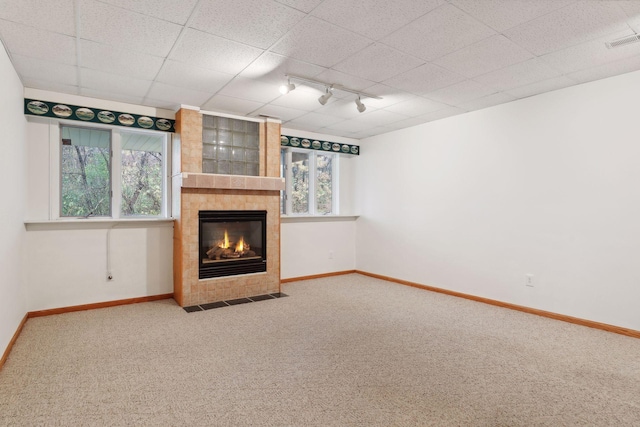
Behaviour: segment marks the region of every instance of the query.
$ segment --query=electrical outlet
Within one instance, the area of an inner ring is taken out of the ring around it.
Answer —
[[[534,283],[535,283],[533,274],[525,274],[525,286],[532,287],[534,287]]]

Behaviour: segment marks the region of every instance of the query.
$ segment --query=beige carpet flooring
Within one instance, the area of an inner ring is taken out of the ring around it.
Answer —
[[[188,314],[170,300],[29,319],[0,375],[0,425],[140,426],[496,426],[640,426],[640,340],[361,276],[351,275],[290,283],[283,288],[289,297]]]

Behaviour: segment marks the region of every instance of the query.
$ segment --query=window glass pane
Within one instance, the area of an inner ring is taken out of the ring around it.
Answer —
[[[141,215],[157,216],[162,214],[163,189],[162,174],[164,136],[154,135],[135,132],[137,133],[122,133],[122,150],[121,155],[122,185],[121,216]]]
[[[111,143],[110,132],[105,130],[79,128],[66,126],[61,126],[61,216],[109,216],[111,211],[110,184],[110,151]]]
[[[309,212],[309,157],[308,153],[294,152],[292,154],[291,171],[292,178],[291,193],[292,201],[291,205],[292,209],[292,213],[298,214],[307,213]]]
[[[316,210],[318,214],[328,214],[332,213],[332,191],[333,187],[332,184],[333,176],[332,178],[333,169],[332,165],[334,156],[332,155],[317,154],[316,169],[317,178],[316,197]]]

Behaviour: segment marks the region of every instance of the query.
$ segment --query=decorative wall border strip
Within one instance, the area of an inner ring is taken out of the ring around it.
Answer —
[[[344,154],[359,155],[360,151],[360,147],[356,145],[317,140],[306,138],[297,137],[285,135],[281,135],[281,146],[287,146],[297,148],[339,153]]]
[[[101,123],[110,125],[128,127],[169,132],[173,132],[175,128],[175,120],[170,119],[153,117],[123,112],[52,102],[24,98],[24,114],[37,116],[48,117],[85,122]]]

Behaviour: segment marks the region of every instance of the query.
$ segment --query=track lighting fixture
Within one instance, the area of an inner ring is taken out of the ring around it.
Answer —
[[[287,84],[280,87],[280,93],[285,94],[295,89],[297,87],[290,81],[296,80],[309,86],[324,87],[325,91],[318,99],[318,101],[321,105],[325,105],[329,99],[333,96],[333,91],[336,90],[353,94],[357,96],[355,101],[357,109],[360,113],[364,112],[366,108],[361,99],[362,98],[382,99],[381,97],[367,93],[350,89],[340,85],[339,84],[327,83],[317,80],[291,75],[284,75],[287,79]]]
[[[325,93],[321,96],[318,99],[318,100],[321,105],[325,105],[327,102],[332,96],[333,95],[332,90],[332,86],[326,86],[325,89]]]
[[[289,93],[291,91],[295,90],[296,86],[291,81],[289,77],[287,80],[287,84],[283,84],[279,89],[280,93],[285,94]]]

